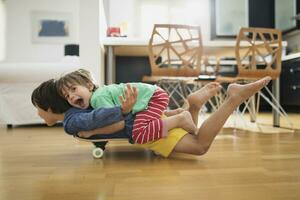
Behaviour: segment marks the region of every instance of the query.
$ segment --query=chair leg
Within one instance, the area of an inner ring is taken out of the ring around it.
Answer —
[[[184,102],[186,98],[184,88],[183,90],[184,84],[182,81],[172,80],[162,79],[164,80],[160,80],[157,84],[159,86],[167,92],[170,98],[170,102],[169,104],[171,107],[174,103],[175,105],[176,109],[177,108],[181,107],[181,101]]]
[[[256,117],[255,102],[255,96],[251,96],[253,97],[249,97],[251,98],[249,99],[251,112],[249,113],[251,113],[250,116],[250,121],[252,122],[256,122]]]
[[[289,118],[288,114],[285,111],[280,104],[276,99],[270,90],[266,87],[263,88],[266,90],[268,94],[271,98],[271,100],[265,95],[264,95],[260,90],[258,94],[263,98],[265,99],[268,104],[269,102],[269,105],[279,113],[281,117],[286,119],[289,124],[291,128],[293,128],[293,124]]]

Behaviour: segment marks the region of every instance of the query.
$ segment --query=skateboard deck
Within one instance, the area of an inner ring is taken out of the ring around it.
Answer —
[[[119,138],[103,139],[89,139],[81,138],[77,136],[74,136],[77,140],[82,141],[95,143],[96,142],[102,142],[117,141],[128,141],[128,138]]]
[[[110,141],[127,141],[128,143],[128,138],[119,138],[103,139],[88,139],[82,138],[75,136],[74,136],[77,140],[87,142],[93,143],[95,147],[92,152],[93,157],[98,159],[103,157],[104,152],[106,144]]]

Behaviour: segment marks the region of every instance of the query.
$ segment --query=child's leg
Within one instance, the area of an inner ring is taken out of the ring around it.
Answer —
[[[210,98],[214,96],[220,91],[221,87],[219,83],[215,82],[212,82],[207,84],[203,87],[196,91],[192,93],[187,97],[188,104],[188,110],[190,113],[192,117],[193,122],[197,127],[198,122],[198,118],[199,112],[202,107]],[[185,111],[186,110],[182,108],[178,108],[178,109],[167,111],[164,112],[165,115],[169,117],[172,116],[179,114]],[[179,127],[178,128],[183,127],[178,125],[173,128]],[[169,130],[172,128],[168,129]]]
[[[166,92],[160,89],[158,89],[154,94],[149,103],[147,110],[138,113],[134,122],[132,134],[132,137],[135,143],[142,144],[159,139],[167,135],[168,131],[169,130],[177,127],[182,128],[191,133],[193,133],[196,131],[196,127],[189,112],[185,111],[173,116],[161,119],[162,112],[164,111],[168,104],[168,100],[169,100],[168,96]]]
[[[136,119],[133,128],[133,138],[136,143],[142,144],[151,141],[159,139],[167,135],[168,131],[174,128],[182,128],[191,133],[195,133],[197,128],[194,122],[198,123],[198,114],[200,109],[205,102],[217,93],[220,89],[219,83],[213,82],[209,83],[199,90],[189,95],[187,99],[189,104],[189,113],[180,108],[172,111],[165,111],[164,113],[169,117],[162,119],[160,119],[162,112],[167,106],[168,102],[165,101],[169,99],[167,95],[163,90],[159,90],[153,95],[146,111],[141,112],[136,115]]]
[[[210,146],[214,139],[221,129],[228,118],[237,107],[243,102],[249,98],[264,87],[271,79],[269,76],[252,83],[244,85],[234,84],[230,84],[227,91],[228,97],[215,113],[213,113],[208,119],[204,121],[199,130],[197,135],[186,134],[177,144],[174,150],[176,152],[187,153],[201,155],[207,152]]]
[[[132,133],[132,137],[135,142],[139,144],[147,143],[147,142],[162,138],[163,127],[163,123],[161,118],[163,111],[167,108],[169,101],[169,97],[167,93],[163,90],[159,88],[158,88],[153,95],[149,103],[148,102],[148,106],[147,110],[137,113],[134,121]]]
[[[219,83],[215,82],[210,82],[198,90],[190,94],[187,98],[189,105],[188,111],[191,113],[193,120],[196,125],[198,124],[198,120],[199,112],[202,107],[208,100],[214,96],[220,91],[221,87]]]
[[[137,115],[135,121],[134,126],[133,131],[133,138],[136,143],[141,144],[142,144],[159,139],[163,137],[167,137],[168,131],[174,128],[182,128],[188,132],[191,133],[195,133],[195,132],[197,128],[193,122],[193,120],[191,115],[188,111],[184,111],[179,114],[168,117],[161,119],[162,118],[154,119],[148,119],[149,115],[146,115],[144,112],[142,116],[143,120],[140,116],[142,115]]]
[[[168,110],[164,111],[164,115],[166,115],[168,117],[179,114],[184,111],[186,111],[182,108],[178,108],[173,110]]]
[[[185,112],[185,117],[184,119],[180,119],[179,116],[177,116],[179,120],[183,121],[176,122],[176,120],[172,121],[171,120],[168,122],[170,127],[169,126],[167,130],[169,130],[173,128],[182,128],[189,132],[190,133],[194,133],[195,129],[195,125],[196,127],[198,123],[198,118],[199,112],[202,107],[208,100],[219,92],[221,88],[219,83],[215,82],[212,82],[207,84],[203,87],[196,91],[190,94],[187,98],[188,103],[189,105],[188,110],[190,114],[186,113]],[[174,110],[168,112],[178,113],[178,114],[183,112],[185,110],[181,108]],[[194,123],[193,124],[190,118],[191,116]],[[170,117],[169,116],[166,120],[170,119]],[[183,123],[184,125],[181,124]]]
[[[221,87],[219,83],[215,82],[210,82],[203,87],[196,91],[192,93],[187,97],[188,106],[189,107],[184,109],[182,108],[178,108],[174,110],[166,110],[164,113],[167,117],[179,114],[187,109],[191,113],[194,123],[197,124],[199,111],[202,107],[210,98],[214,96],[220,91]]]
[[[210,98],[214,96],[220,91],[221,87],[219,83],[215,82],[210,82],[203,87],[196,91],[190,94],[187,98],[188,103],[189,105],[188,110],[190,113],[192,117],[194,124],[198,124],[198,118],[199,112],[202,107]],[[175,120],[172,119],[172,121],[170,117],[166,118],[166,122],[167,120],[170,126],[166,129],[169,130],[173,128],[182,128],[186,130],[191,133],[195,130],[194,125],[188,120],[190,117],[186,112],[185,115],[185,119],[179,119],[182,117],[177,114],[179,114],[185,111],[182,107],[177,109],[163,112],[168,116],[169,116],[178,115]],[[184,120],[184,122],[182,121],[179,122],[176,120]],[[181,125],[183,124],[180,122],[182,122],[186,125]]]
[[[187,111],[184,111],[179,114],[175,115],[165,118],[162,119],[163,125],[163,130],[162,137],[167,136],[169,130],[173,129],[174,128],[182,128],[188,132],[194,134],[197,128],[193,121],[191,114]]]

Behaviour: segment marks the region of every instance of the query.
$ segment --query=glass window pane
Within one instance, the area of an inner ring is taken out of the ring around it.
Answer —
[[[219,35],[236,35],[241,27],[247,27],[248,25],[248,4],[246,0],[216,0],[216,34]]]
[[[276,28],[283,30],[286,30],[296,27],[296,20],[292,20],[292,17],[296,15],[296,1],[294,0],[275,0],[275,20]]]

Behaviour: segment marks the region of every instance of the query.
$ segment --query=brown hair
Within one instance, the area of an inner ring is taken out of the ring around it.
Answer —
[[[61,114],[67,111],[71,107],[65,99],[60,96],[57,90],[57,85],[56,87],[57,82],[53,79],[48,80],[42,83],[32,92],[31,99],[32,104],[46,111],[50,108],[53,113]]]
[[[64,90],[69,89],[73,86],[71,85],[81,85],[87,87],[88,87],[88,84],[92,84],[93,85],[93,89],[94,91],[97,87],[97,86],[94,82],[94,80],[91,73],[87,70],[83,69],[78,69],[78,70],[71,72],[61,77],[57,82],[57,90],[61,97],[64,97],[63,92]]]

